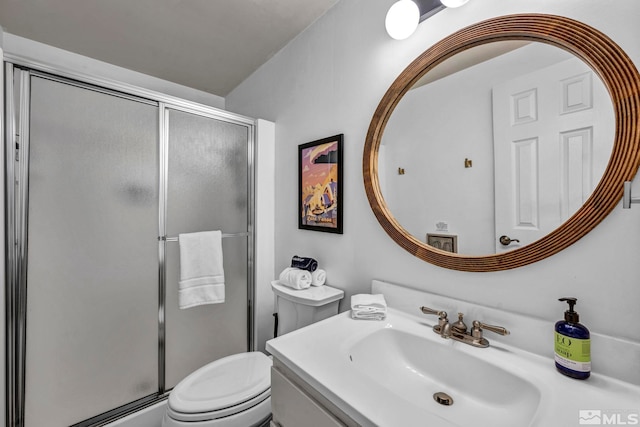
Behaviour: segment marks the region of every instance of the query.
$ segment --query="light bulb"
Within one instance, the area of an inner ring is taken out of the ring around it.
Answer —
[[[470,0],[440,0],[443,5],[450,8],[454,8],[462,6],[468,2]]]
[[[420,14],[418,6],[411,0],[401,0],[393,4],[386,15],[385,26],[389,36],[397,40],[402,40],[407,38],[413,34],[419,24]]]

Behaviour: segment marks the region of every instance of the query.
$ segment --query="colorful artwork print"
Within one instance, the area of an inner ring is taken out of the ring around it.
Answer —
[[[299,228],[303,228],[329,232],[342,233],[341,201],[341,178],[342,134],[332,137],[299,146],[299,182],[300,200]]]

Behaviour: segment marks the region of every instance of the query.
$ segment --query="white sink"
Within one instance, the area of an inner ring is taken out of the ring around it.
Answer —
[[[478,348],[440,337],[432,331],[428,318],[414,316],[389,308],[387,319],[383,321],[352,320],[346,312],[267,342],[267,350],[290,369],[362,426],[395,427],[399,426],[470,427],[565,427],[579,424],[580,411],[601,410],[640,411],[640,387],[595,373],[586,381],[573,380],[557,373],[553,360],[495,341],[487,348]],[[432,396],[437,392],[446,392],[454,401],[449,407],[437,403]],[[512,330],[512,336],[522,331]]]
[[[497,366],[438,342],[393,328],[386,328],[371,333],[352,345],[348,352],[354,367],[390,391],[415,405],[430,409],[445,418],[459,425],[473,425],[480,417],[496,427],[528,426],[531,422],[540,402],[540,392],[532,383]],[[442,391],[454,401],[451,405],[444,406],[432,397]]]

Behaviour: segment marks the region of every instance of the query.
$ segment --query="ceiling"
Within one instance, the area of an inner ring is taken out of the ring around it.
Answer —
[[[40,42],[106,62],[224,97],[270,58],[335,4],[339,0],[0,0],[0,24],[5,32]]]

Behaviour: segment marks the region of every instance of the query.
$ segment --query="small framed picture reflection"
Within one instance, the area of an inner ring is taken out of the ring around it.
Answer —
[[[437,234],[427,233],[427,244],[433,247],[447,252],[456,253],[458,252],[457,243],[457,235],[447,234]]]

